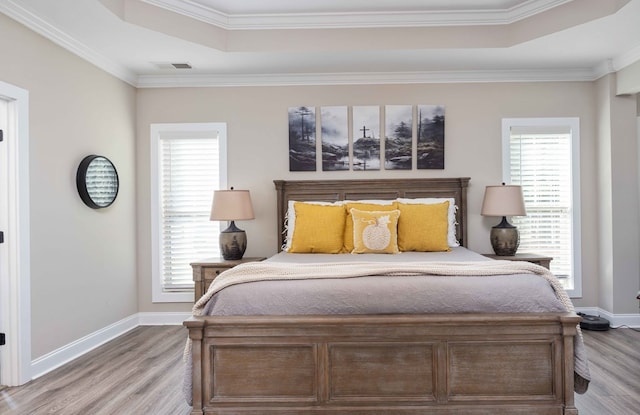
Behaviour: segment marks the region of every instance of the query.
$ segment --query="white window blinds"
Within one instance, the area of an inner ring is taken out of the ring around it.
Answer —
[[[208,124],[152,124],[152,175],[152,218],[154,229],[152,229],[153,261],[153,301],[193,301],[192,262],[219,255],[219,236],[220,222],[209,220],[213,191],[219,189],[224,180],[224,132],[214,129]]]
[[[218,163],[218,138],[161,138],[161,158],[162,172],[161,195],[162,229],[162,282],[164,291],[187,290],[193,289],[192,270],[189,264],[199,259],[219,255],[218,235],[219,231],[219,222],[213,222],[209,220],[213,190],[217,189],[219,164]]]
[[[513,217],[511,222],[518,227],[520,234],[520,243],[519,252],[529,252],[554,257],[550,265],[553,272],[568,290],[574,290],[576,241],[574,237],[574,223],[575,217],[573,171],[574,164],[572,147],[573,143],[573,134],[569,125],[547,125],[535,123],[535,125],[509,125],[507,148],[509,182],[522,186],[527,216]]]

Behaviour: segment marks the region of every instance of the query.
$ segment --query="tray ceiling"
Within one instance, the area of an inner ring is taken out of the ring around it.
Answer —
[[[640,59],[640,0],[325,0],[321,1],[263,0],[0,0],[0,11],[125,81],[140,87],[164,86],[271,85],[561,80],[590,80],[621,68]],[[174,64],[188,63],[191,69],[176,69]]]

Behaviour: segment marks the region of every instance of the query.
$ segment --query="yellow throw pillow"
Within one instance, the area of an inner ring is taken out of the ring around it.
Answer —
[[[400,215],[400,210],[380,211],[364,211],[353,208],[350,211],[352,217],[353,227],[353,236],[354,248],[351,253],[399,253],[397,242],[397,230],[398,218]]]
[[[389,211],[397,209],[397,202],[394,201],[387,205],[371,203],[367,203],[349,202],[345,204],[346,212],[347,213],[344,234],[344,248],[343,252],[350,253],[354,250],[354,245],[353,234],[354,236],[353,222],[350,210],[353,208],[363,211]]]
[[[398,224],[398,244],[400,251],[416,251],[425,252],[450,251],[448,240],[448,217],[449,201],[442,202],[444,203],[430,204],[408,204],[398,203],[398,208],[401,213]]]
[[[290,249],[287,252],[298,253],[338,253],[342,252],[346,216],[346,212],[343,206],[337,206],[317,205],[300,202],[295,202],[294,206],[296,218],[294,230]]]

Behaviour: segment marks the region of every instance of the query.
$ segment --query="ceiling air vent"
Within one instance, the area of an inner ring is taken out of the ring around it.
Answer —
[[[179,63],[159,62],[155,62],[157,63],[153,63],[160,69],[192,69],[192,66],[188,63]]]

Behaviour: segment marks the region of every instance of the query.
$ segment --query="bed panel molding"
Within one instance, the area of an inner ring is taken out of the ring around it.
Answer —
[[[525,313],[508,316],[497,314],[418,315],[292,316],[257,316],[195,317],[185,322],[195,343],[203,342],[204,365],[194,362],[194,378],[202,381],[202,400],[194,404],[194,414],[281,414],[310,412],[326,414],[499,414],[578,414],[573,402],[573,374],[569,375],[567,362],[572,360],[573,337],[579,317],[571,313]],[[214,356],[218,353],[224,353],[219,360]]]

